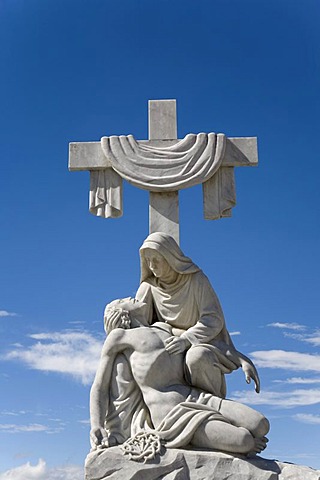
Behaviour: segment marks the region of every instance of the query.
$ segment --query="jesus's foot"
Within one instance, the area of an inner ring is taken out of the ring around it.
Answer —
[[[254,438],[254,447],[252,450],[248,455],[255,455],[258,453],[259,453],[265,449],[269,440],[268,439],[267,437],[263,437],[259,438]]]

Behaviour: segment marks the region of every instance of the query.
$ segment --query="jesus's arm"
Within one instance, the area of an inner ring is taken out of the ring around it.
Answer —
[[[127,346],[124,341],[126,334],[125,330],[117,328],[109,334],[105,342],[102,350],[100,362],[90,394],[90,415],[91,429],[90,434],[91,446],[94,449],[103,444],[107,436],[106,432],[104,428],[105,419],[109,406],[109,394],[114,362],[117,354],[125,350]]]

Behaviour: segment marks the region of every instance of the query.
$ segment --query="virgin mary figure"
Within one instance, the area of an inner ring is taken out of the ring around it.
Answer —
[[[259,377],[255,367],[249,358],[237,351],[228,332],[220,302],[208,279],[202,271],[190,258],[186,257],[180,248],[172,237],[162,232],[149,234],[140,249],[141,273],[140,286],[136,295],[137,299],[147,304],[146,319],[149,325],[161,322],[172,335],[166,342],[166,350],[172,355],[185,352],[185,379],[188,384],[219,397],[225,398],[226,394],[225,374],[230,373],[241,366],[244,372],[247,383],[254,379],[256,393],[260,391]]]

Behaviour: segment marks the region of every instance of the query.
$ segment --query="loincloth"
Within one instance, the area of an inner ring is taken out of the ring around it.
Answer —
[[[187,446],[191,441],[194,434],[199,426],[206,420],[215,420],[230,423],[219,411],[221,406],[222,399],[201,391],[197,389],[193,388],[185,401],[175,406],[165,417],[161,422],[156,429],[152,429],[151,432],[159,436],[167,448],[179,448]]]

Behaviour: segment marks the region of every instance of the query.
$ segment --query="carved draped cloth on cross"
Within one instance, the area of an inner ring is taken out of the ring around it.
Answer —
[[[171,146],[159,148],[136,141],[132,135],[104,137],[101,140],[101,148],[113,167],[100,170],[91,171],[90,182],[90,213],[106,218],[122,216],[122,178],[139,188],[154,192],[171,192],[203,183],[203,189],[208,192],[204,197],[206,203],[205,208],[205,214],[207,219],[214,219],[231,216],[231,208],[236,204],[235,197],[234,174],[232,167],[221,167],[226,145],[226,139],[225,134],[205,133],[189,134],[182,140]]]

